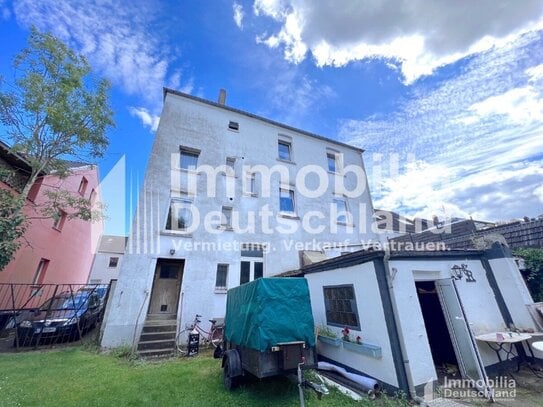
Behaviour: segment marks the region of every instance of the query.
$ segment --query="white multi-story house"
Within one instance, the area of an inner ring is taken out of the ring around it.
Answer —
[[[89,277],[89,284],[108,284],[112,280],[117,280],[125,250],[127,237],[125,236],[102,235],[96,252]]]
[[[182,329],[193,321],[195,314],[203,315],[203,320],[224,317],[227,289],[263,276],[267,277],[300,267],[301,263],[360,248],[360,244],[378,240],[371,228],[373,210],[360,149],[239,110],[225,105],[225,94],[222,90],[217,103],[165,88],[164,106],[118,280],[107,317],[102,345],[107,347],[137,343],[147,321],[159,319],[171,320],[171,332]]]

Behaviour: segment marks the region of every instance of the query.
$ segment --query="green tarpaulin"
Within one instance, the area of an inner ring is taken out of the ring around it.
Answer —
[[[296,341],[304,341],[311,347],[315,346],[314,325],[307,282],[304,278],[260,278],[250,283],[244,284],[228,291],[225,324],[225,337],[227,341],[263,352],[280,343]]]

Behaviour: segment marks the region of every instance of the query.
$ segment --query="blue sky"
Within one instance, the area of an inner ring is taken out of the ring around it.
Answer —
[[[375,206],[411,216],[465,216],[494,221],[528,216],[535,217],[543,212],[543,2],[528,0],[518,2],[495,0],[437,2],[376,0],[372,1],[341,0],[312,2],[308,0],[202,1],[58,1],[0,1],[0,73],[9,81],[11,57],[25,46],[30,24],[51,32],[88,57],[94,71],[112,81],[111,100],[117,125],[110,133],[110,148],[98,167],[103,178],[123,156],[127,181],[135,189],[142,181],[162,103],[163,85],[212,100],[217,98],[219,88],[228,89],[227,104],[363,148]],[[103,190],[109,209],[106,233],[123,234],[129,219],[116,187]]]

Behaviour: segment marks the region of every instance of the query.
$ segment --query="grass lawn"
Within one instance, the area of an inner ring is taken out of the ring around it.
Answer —
[[[183,406],[299,406],[297,387],[285,378],[247,383],[231,393],[223,389],[220,362],[208,356],[200,356],[190,359],[185,358],[161,362],[149,362],[131,361],[113,356],[76,348],[56,351],[30,352],[14,354],[0,354],[0,406]],[[314,394],[306,390],[306,406],[325,406],[404,405],[405,401],[383,397],[375,403],[367,399],[357,403],[332,389],[331,394],[318,401]]]

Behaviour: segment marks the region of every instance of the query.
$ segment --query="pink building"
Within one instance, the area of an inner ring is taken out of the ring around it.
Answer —
[[[70,175],[63,179],[51,174],[40,177],[32,188],[24,210],[26,215],[31,219],[22,244],[15,257],[0,273],[0,283],[38,284],[83,284],[87,282],[97,244],[103,229],[102,222],[93,222],[76,219],[68,219],[67,214],[61,211],[56,219],[44,218],[39,212],[40,206],[47,200],[46,191],[50,189],[59,189],[72,192],[95,202],[99,200],[98,186],[99,182],[97,166],[73,162]],[[20,191],[28,178],[28,167],[23,158],[8,152],[5,145],[0,145],[0,165],[16,170],[16,175],[8,179],[0,179],[0,187]]]

